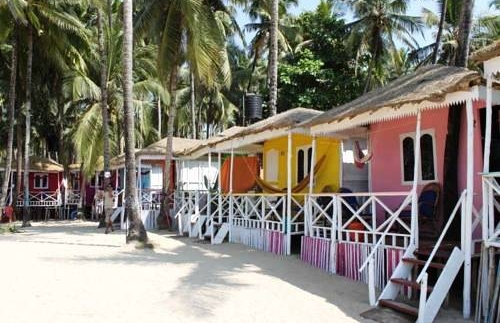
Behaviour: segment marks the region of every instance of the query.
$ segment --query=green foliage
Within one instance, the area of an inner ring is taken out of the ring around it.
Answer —
[[[345,44],[347,33],[344,22],[333,15],[331,10],[325,10],[324,6],[320,6],[316,11],[304,13],[297,18],[296,22],[303,34],[303,42],[294,44],[297,52],[286,56],[279,67],[279,101],[278,106],[282,109],[289,109],[297,107],[302,107],[326,110],[349,101],[358,96],[362,90],[362,77],[356,70],[356,63],[354,57]]]

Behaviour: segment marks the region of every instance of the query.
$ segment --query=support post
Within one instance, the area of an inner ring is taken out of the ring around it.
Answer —
[[[472,218],[473,196],[474,189],[473,185],[474,177],[474,125],[473,106],[472,99],[468,99],[466,102],[467,126],[467,184],[466,207],[466,211],[465,218],[461,221],[465,221],[464,230],[465,248],[464,252],[465,256],[464,265],[464,275],[463,298],[463,314],[464,318],[469,318],[471,310],[471,255],[472,251],[471,245],[472,241]]]
[[[293,155],[292,148],[292,133],[290,132],[288,133],[287,156],[287,203],[286,222],[286,226],[285,230],[286,240],[285,238],[286,244],[286,255],[291,255],[291,233],[292,205],[291,206],[292,199],[292,159]]]
[[[308,231],[312,229],[309,225],[312,215],[312,195],[314,192],[314,168],[316,165],[317,144],[317,140],[316,136],[312,136],[312,148],[311,165],[309,175],[310,173],[309,184],[309,195],[307,199],[307,204],[305,209],[304,218],[304,235],[313,235]]]
[[[140,209],[142,212],[143,204],[143,198],[142,189],[143,191],[142,182],[142,161],[141,157],[138,157],[137,163],[138,171],[137,182],[138,180],[138,188],[139,197],[138,202],[139,200]]]
[[[486,109],[485,132],[484,152],[483,161],[483,173],[485,174],[489,173],[489,164],[491,144],[492,112],[492,75],[488,74],[486,77]],[[490,210],[488,202],[489,202],[489,188],[483,179],[482,184],[482,198],[483,202],[482,217],[482,237],[483,241],[487,241],[489,237],[489,210]]]
[[[211,233],[211,239],[213,236],[213,220],[211,212],[211,188],[212,180],[210,170],[211,172],[212,165],[211,152],[209,149],[208,154],[208,163],[207,184],[207,206],[206,208],[207,212],[206,223],[206,227]],[[200,229],[200,239],[203,239],[202,234]]]
[[[375,307],[376,305],[375,284],[375,278],[374,261],[373,257],[369,260],[368,267],[368,280],[369,296],[369,300],[370,306]]]
[[[413,184],[412,189],[412,197],[411,220],[411,239],[410,243],[418,248],[419,243],[418,220],[418,183],[420,172],[420,153],[421,147],[420,143],[421,133],[421,111],[419,110],[417,114],[416,133],[415,137],[414,162]]]
[[[222,153],[218,152],[218,165],[219,169],[218,192],[218,221],[219,225],[222,225],[222,214],[223,208],[222,210],[223,205],[223,201],[221,183],[221,173],[222,165],[221,154]]]
[[[233,188],[233,181],[234,161],[234,149],[232,145],[231,146],[230,173],[229,194],[229,200],[230,204],[229,209],[229,242],[232,242],[232,230],[233,222],[232,224],[234,213],[234,209]]]

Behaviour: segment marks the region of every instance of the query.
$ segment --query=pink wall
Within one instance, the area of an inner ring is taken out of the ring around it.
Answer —
[[[416,124],[416,116],[397,120],[378,123],[370,126],[370,146],[373,153],[371,164],[371,190],[375,192],[408,191],[412,188],[412,184],[402,184],[402,173],[400,135],[406,133],[415,132]],[[444,149],[447,129],[448,108],[425,111],[422,114],[422,130],[433,129],[436,148],[437,180],[443,185],[443,171]],[[481,203],[481,178],[478,174],[482,171],[482,149],[480,129],[479,109],[484,107],[484,101],[474,102],[474,126],[474,190],[475,194],[474,203],[479,210]],[[466,188],[466,168],[467,140],[466,115],[464,109],[460,140],[459,163],[459,192]],[[393,198],[384,200],[390,207],[394,208],[398,206],[401,200]],[[419,190],[425,185],[421,183]]]

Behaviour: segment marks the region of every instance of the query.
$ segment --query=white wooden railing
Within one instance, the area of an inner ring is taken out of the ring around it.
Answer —
[[[29,194],[28,199],[28,207],[56,207],[61,205],[61,197],[59,191],[46,191],[42,192],[33,192]],[[17,204],[18,207],[24,207],[24,193],[20,193],[18,197]]]
[[[500,172],[495,172],[497,173],[482,174],[483,186],[483,213],[482,211],[483,239],[487,247],[492,246],[500,248],[500,222],[495,219],[495,214],[500,213],[500,185],[496,179],[496,178],[500,177]]]
[[[394,248],[404,249],[409,245],[411,236],[411,229],[408,223],[403,220],[402,212],[409,207],[412,197],[411,192],[386,192],[382,193],[318,193],[309,195],[306,216],[306,234],[313,237],[331,239],[337,242],[349,242],[367,244],[376,247],[371,251],[374,255],[378,246],[388,246]],[[396,210],[392,209],[385,200],[389,198],[399,204]],[[353,198],[357,201],[364,201],[355,208],[352,202]]]
[[[230,225],[248,228],[264,229],[272,231],[284,232],[285,228],[286,200],[286,194],[244,193],[230,194],[229,206],[230,208]]]

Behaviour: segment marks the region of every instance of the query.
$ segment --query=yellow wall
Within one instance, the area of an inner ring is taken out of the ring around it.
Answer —
[[[316,143],[317,143],[316,160],[326,154],[326,159],[316,175],[315,182],[314,192],[321,192],[326,185],[331,185],[336,192],[340,185],[340,141],[335,139],[318,137]],[[269,140],[264,143],[263,167],[266,167],[266,160],[267,152],[272,149],[277,149],[279,158],[278,177],[278,181],[274,182],[270,181],[270,183],[279,188],[285,188],[287,185],[287,136]],[[292,137],[293,156],[292,161],[292,186],[297,185],[297,149],[303,146],[307,146],[312,144],[312,139],[310,136],[295,134]],[[266,171],[264,168],[264,179],[268,181]],[[308,187],[300,193],[308,193]]]

